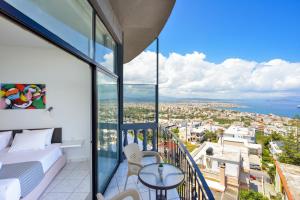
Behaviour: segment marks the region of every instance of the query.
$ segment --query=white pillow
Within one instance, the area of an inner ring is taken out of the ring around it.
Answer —
[[[51,143],[53,133],[54,129],[55,128],[50,128],[52,129],[48,129],[34,130],[23,130],[23,133],[41,133],[46,134],[45,143],[45,145],[46,147],[50,145]]]
[[[29,150],[38,150],[45,149],[45,143],[47,135],[46,133],[21,133],[15,135],[13,142],[8,152],[13,152]]]
[[[12,138],[12,131],[6,131],[4,132],[0,132],[0,150],[5,149],[8,145],[9,147],[9,144]]]

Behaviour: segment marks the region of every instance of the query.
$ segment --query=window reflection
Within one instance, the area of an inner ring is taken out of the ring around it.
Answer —
[[[97,62],[111,71],[114,72],[115,54],[116,45],[113,39],[110,34],[107,30],[106,28],[99,18],[97,16],[96,21],[96,45],[95,58],[96,62]]]
[[[98,150],[98,191],[103,192],[105,186],[109,180],[110,176],[112,176],[114,170],[117,165],[118,159],[118,98],[117,81],[100,72],[98,72],[98,128],[97,134],[98,140],[97,148]]]
[[[4,0],[27,16],[53,33],[83,53],[91,57],[92,57],[92,14],[93,9],[87,1],[77,0],[11,0]]]
[[[124,123],[141,123],[154,122],[155,120],[155,106],[156,98],[155,100],[156,90],[156,86],[152,84],[124,84],[124,88],[123,86],[124,92]]]

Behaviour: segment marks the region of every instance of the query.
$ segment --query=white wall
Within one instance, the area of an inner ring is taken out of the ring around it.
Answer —
[[[88,65],[69,54],[56,47],[51,46],[51,48],[38,47],[0,46],[0,83],[37,83],[46,84],[46,95],[47,107],[53,106],[54,110],[50,114],[44,110],[0,110],[0,130],[11,129],[41,128],[54,127],[62,127],[63,131],[63,140],[71,140],[80,139],[85,140],[83,148],[73,149],[67,150],[67,155],[69,159],[79,160],[86,159],[90,154],[90,146],[89,144],[91,132],[91,73]]]

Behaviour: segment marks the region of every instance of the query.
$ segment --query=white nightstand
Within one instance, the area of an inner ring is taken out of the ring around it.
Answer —
[[[79,148],[83,146],[83,140],[65,140],[67,141],[63,141],[60,147],[63,149],[70,148]]]

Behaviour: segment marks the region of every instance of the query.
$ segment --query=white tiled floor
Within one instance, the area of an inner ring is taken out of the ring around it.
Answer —
[[[121,191],[125,190],[124,189],[127,173],[127,164],[126,159],[125,161],[121,163],[117,171],[111,181],[104,195],[105,198],[109,200],[111,198]],[[149,200],[149,189],[146,187],[140,182],[137,185],[137,176],[131,176],[128,180],[127,186],[127,190],[129,188],[137,189],[139,191],[141,199],[144,200]],[[174,190],[169,190],[167,196],[169,200],[179,200],[179,197],[176,189],[172,189]],[[156,160],[155,159],[150,157],[146,157],[143,161],[144,163],[142,164],[148,164],[152,163]],[[151,200],[155,200],[155,191],[151,189]]]
[[[40,199],[41,200],[85,200],[88,195],[90,191],[90,182],[89,167],[88,162],[72,162],[67,164],[48,187]]]
[[[86,200],[88,195],[90,191],[90,182],[89,167],[87,162],[73,162],[67,164],[48,187],[40,199],[41,200]],[[127,172],[127,164],[126,160],[121,163],[110,183],[104,195],[107,200],[124,190]],[[137,176],[132,176],[128,179],[127,188],[137,189],[139,192],[142,200],[149,200],[149,189],[139,182],[137,185]],[[168,190],[168,196],[167,194],[169,200],[180,200],[176,189]],[[156,159],[149,157],[143,159],[144,164],[148,164],[153,163]],[[155,191],[151,189],[151,200],[155,200]]]

